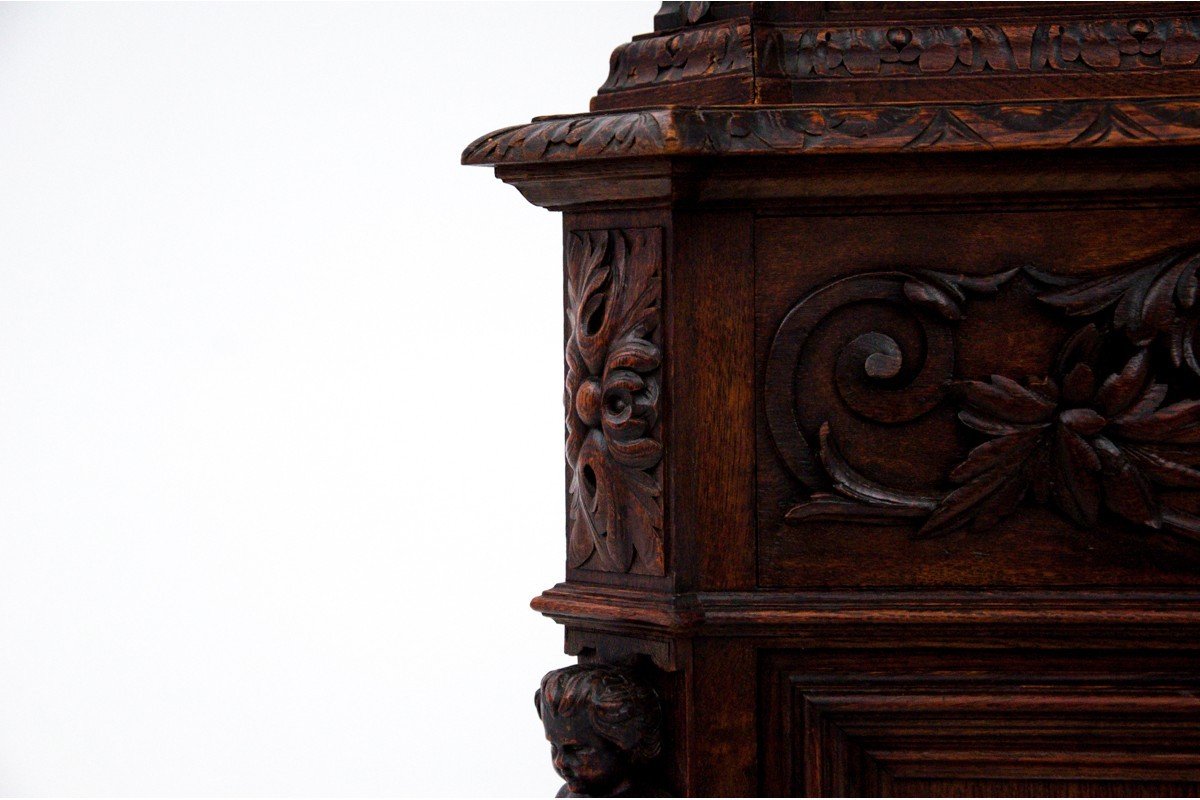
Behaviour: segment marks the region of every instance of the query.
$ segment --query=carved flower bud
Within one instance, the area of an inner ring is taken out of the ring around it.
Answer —
[[[1150,32],[1151,28],[1149,21],[1142,19],[1133,19],[1128,24],[1128,29],[1131,35],[1140,39],[1145,36]]]
[[[599,424],[602,407],[602,391],[599,381],[594,378],[586,379],[580,386],[575,397],[575,405],[576,413],[585,424],[593,427]]]
[[[911,42],[912,34],[907,28],[892,28],[887,31],[886,37],[889,43],[898,50],[902,49]]]

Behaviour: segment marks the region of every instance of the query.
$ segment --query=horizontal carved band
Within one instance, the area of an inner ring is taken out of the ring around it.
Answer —
[[[733,19],[674,30],[624,43],[612,53],[610,74],[599,94],[700,77],[721,77],[753,72],[756,78],[783,78],[808,82],[860,78],[880,79],[947,76],[963,73],[1000,80],[1013,76],[1043,76],[1047,74],[1175,71],[1200,65],[1200,16],[1188,14],[1176,17],[1129,17],[1100,19],[994,20],[948,23],[910,23],[842,25],[752,24],[749,19]]]
[[[810,102],[925,102],[984,97],[1013,100],[1078,96],[1065,87],[1083,82],[1104,86],[1112,75],[1123,75],[1126,98],[1160,96],[1154,87],[1177,83],[1200,66],[1200,15],[1182,6],[1177,14],[1095,17],[1058,12],[1053,18],[1031,11],[1003,16],[966,8],[951,12],[942,20],[879,22],[860,14],[857,23],[845,16],[786,22],[776,16],[768,21],[749,8],[746,15],[704,16],[690,23],[677,13],[674,28],[618,46],[611,56],[609,76],[593,101],[593,110],[646,107],[645,88],[655,86],[655,106],[731,102],[751,105],[802,100]],[[969,75],[974,85],[962,94],[949,93],[924,80]],[[697,79],[709,79],[709,94],[688,85]]]
[[[918,77],[965,73],[997,75],[1020,73],[1144,71],[1158,69],[1194,68],[1200,60],[1200,17],[1116,19],[1033,24],[987,23],[961,25],[902,25],[855,27],[767,29],[760,38],[760,74],[800,79]]]
[[[486,165],[658,156],[700,156],[718,154],[786,154],[812,152],[891,152],[917,150],[1000,150],[1200,143],[1200,97],[1145,100],[1097,100],[893,106],[802,106],[695,109],[663,109],[549,118],[497,131],[472,142],[461,155],[463,164]]]

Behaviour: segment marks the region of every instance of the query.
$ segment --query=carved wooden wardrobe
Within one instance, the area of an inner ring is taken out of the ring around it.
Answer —
[[[533,204],[563,213],[566,437],[565,580],[534,599],[534,608],[565,626],[567,653],[614,668],[654,691],[661,715],[661,748],[647,752],[646,780],[673,795],[1200,795],[1200,5],[1185,3],[666,3],[650,32],[618,47],[589,113],[548,117],[486,135],[465,149],[464,164],[489,165]],[[538,709],[570,678],[543,690]]]

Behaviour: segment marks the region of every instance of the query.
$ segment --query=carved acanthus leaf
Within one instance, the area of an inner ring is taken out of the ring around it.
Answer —
[[[581,158],[647,155],[663,152],[667,145],[663,126],[669,124],[669,112],[629,112],[623,113],[557,118],[536,121],[527,125],[509,127],[481,137],[465,149],[461,159],[464,164],[488,164]]]
[[[1200,266],[1200,251],[1184,251],[1157,258],[1128,271],[1071,284],[1040,295],[1041,301],[1056,307],[1073,316],[1087,316],[1111,309],[1113,326],[1125,332],[1132,343],[1141,346],[1157,341],[1164,346],[1174,366],[1186,365],[1200,376],[1200,361],[1197,357],[1195,337],[1200,314],[1196,307],[1198,286],[1197,271]],[[1035,273],[1043,282],[1052,283],[1055,279]]]

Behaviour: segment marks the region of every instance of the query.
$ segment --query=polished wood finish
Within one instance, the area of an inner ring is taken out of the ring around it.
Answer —
[[[1195,796],[1200,793],[1200,250],[1200,6],[1156,3],[664,3],[651,32],[619,47],[589,113],[540,119],[481,137],[464,151],[463,163],[489,165],[534,204],[564,212],[566,488],[565,580],[533,600],[534,608],[564,625],[567,651],[588,665],[617,667],[662,701],[661,755],[648,766],[650,782],[679,795]]]

